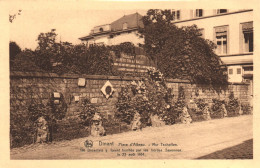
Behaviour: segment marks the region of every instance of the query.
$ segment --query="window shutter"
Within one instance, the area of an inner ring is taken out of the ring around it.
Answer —
[[[227,26],[223,26],[221,27],[217,27],[215,28],[216,34],[216,36],[226,36],[227,34]]]
[[[253,22],[246,22],[248,23],[243,23],[242,26],[242,30],[245,31],[252,31],[253,29]]]

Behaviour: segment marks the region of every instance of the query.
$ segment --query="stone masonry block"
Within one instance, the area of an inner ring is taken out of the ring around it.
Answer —
[[[91,98],[91,100],[90,100],[92,104],[94,104],[98,103],[98,98]]]

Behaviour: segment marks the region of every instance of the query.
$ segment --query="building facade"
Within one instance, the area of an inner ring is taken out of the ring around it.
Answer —
[[[172,10],[174,15],[174,19],[172,23],[179,27],[184,26],[190,26],[195,24],[201,31],[201,36],[214,42],[217,47],[215,51],[216,53],[227,66],[228,78],[229,82],[253,82],[253,53],[254,49],[253,30],[253,9],[247,9],[240,10],[218,9],[207,10],[201,9],[182,9],[180,10]],[[109,24],[97,26],[93,28],[88,36],[82,37],[79,39],[88,45],[94,44],[115,45],[125,42],[132,42],[137,46],[144,43],[144,38],[141,38],[138,34],[138,28],[143,27],[142,16],[135,12],[134,14],[126,15]]]
[[[253,78],[253,53],[254,49],[253,38],[253,9],[239,10],[218,9],[214,10],[195,9],[193,10],[175,10],[179,12],[176,18],[172,23],[179,27],[186,26],[197,25],[201,32],[203,38],[208,39],[214,42],[217,47],[215,52],[228,67],[227,72],[228,72],[229,82],[252,82]]]
[[[144,26],[142,20],[142,16],[138,13],[133,13],[135,14],[125,15],[117,20],[109,24],[104,25],[100,25],[93,28],[88,36],[83,37],[79,38],[82,42],[88,45],[88,46],[94,44],[103,45],[101,44],[108,45],[117,45],[124,42],[131,42],[135,45],[137,46],[144,43],[144,38],[140,37],[138,33],[138,28]]]

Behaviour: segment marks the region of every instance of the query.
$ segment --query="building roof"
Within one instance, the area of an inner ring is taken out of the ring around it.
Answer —
[[[123,30],[123,24],[126,23],[127,23],[127,27],[128,29],[140,27],[144,27],[142,20],[142,15],[141,15],[138,13],[133,13],[135,14],[125,15],[119,19],[111,23],[111,30],[114,31],[119,31]]]
[[[125,32],[133,30],[135,30],[139,27],[144,27],[144,25],[142,21],[142,15],[139,14],[139,13],[135,13],[133,14],[125,15],[117,20],[115,21],[110,24],[111,28],[110,31],[104,31],[95,33],[91,33],[87,36],[79,38],[81,40],[88,40],[94,38],[96,36],[98,36],[111,33],[113,34],[119,32]],[[125,29],[123,29],[123,24],[126,23],[127,23],[127,28]],[[99,26],[94,26],[97,27]]]

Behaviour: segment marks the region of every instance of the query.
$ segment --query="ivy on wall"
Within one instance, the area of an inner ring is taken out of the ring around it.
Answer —
[[[145,37],[145,42],[144,47],[146,52],[156,63],[160,71],[167,77],[181,79],[187,79],[196,84],[206,84],[214,86],[227,86],[227,78],[226,69],[221,60],[214,52],[215,44],[211,41],[201,38],[199,28],[195,25],[183,27],[178,27],[172,23],[175,16],[172,10],[149,9],[143,18],[144,28],[140,29],[139,33]]]

